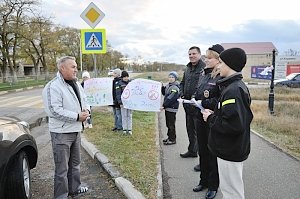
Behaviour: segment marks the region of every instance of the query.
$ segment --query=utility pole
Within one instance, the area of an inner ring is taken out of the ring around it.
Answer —
[[[81,74],[83,69],[82,64],[82,45],[81,47],[82,43],[81,45],[82,40],[81,42],[81,37],[79,37],[80,53],[80,68]]]
[[[269,105],[268,105],[270,113],[272,116],[274,113],[274,82],[275,66],[275,52],[276,52],[274,48],[272,52],[273,53],[272,62],[273,67],[272,74],[271,82],[270,86],[269,101]]]
[[[96,58],[95,54],[92,54],[93,58],[94,70],[94,77],[96,78],[97,77],[97,73],[96,62]]]

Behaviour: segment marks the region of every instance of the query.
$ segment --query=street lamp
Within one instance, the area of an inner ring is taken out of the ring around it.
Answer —
[[[269,101],[269,106],[268,104],[269,110],[271,115],[274,114],[274,81],[275,65],[275,52],[276,52],[274,48],[272,52],[273,53],[272,62],[273,67],[272,74],[271,82],[270,86]]]

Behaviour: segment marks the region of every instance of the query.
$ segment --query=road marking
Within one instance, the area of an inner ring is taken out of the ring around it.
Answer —
[[[7,107],[11,106],[18,107],[23,107],[27,104],[29,104],[41,99],[41,96],[35,96],[31,97],[25,96],[17,96],[19,97],[8,98],[10,99],[1,100],[0,107]],[[3,101],[11,101],[7,103],[3,103]],[[24,99],[19,99],[22,98]],[[26,107],[28,107],[27,105]]]
[[[20,106],[17,107],[30,107],[43,108],[43,103],[42,99],[38,99],[38,100],[33,101],[29,103],[24,104]]]
[[[13,97],[0,97],[0,106],[5,105],[3,106],[7,105],[5,103],[9,101],[9,102],[14,101],[16,101],[21,98],[24,98],[24,96],[19,96],[15,97],[11,98]]]

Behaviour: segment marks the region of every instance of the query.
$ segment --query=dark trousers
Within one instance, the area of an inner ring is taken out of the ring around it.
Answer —
[[[217,162],[217,157],[210,152],[207,145],[208,145],[208,141],[209,127],[207,123],[202,120],[200,124],[202,130],[198,132],[197,137],[197,138],[199,149],[198,151],[200,160],[200,184],[208,187],[209,190],[217,190],[219,186],[219,178]],[[198,117],[202,117],[202,115]]]
[[[176,119],[176,112],[173,112],[165,111],[165,115],[166,125],[168,129],[167,135],[169,140],[174,141],[176,140],[176,129],[175,125]]]
[[[196,114],[189,114],[186,110],[186,128],[188,136],[189,142],[188,151],[193,153],[197,153],[198,149],[197,138],[197,132],[200,131],[200,124],[199,126],[200,121]]]
[[[54,199],[66,199],[69,193],[76,193],[79,188],[81,184],[80,175],[80,169],[81,155],[80,157],[81,141],[80,132],[68,133],[59,133],[51,132],[51,139],[55,166],[54,179]]]

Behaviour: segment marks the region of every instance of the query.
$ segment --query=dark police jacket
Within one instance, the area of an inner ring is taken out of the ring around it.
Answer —
[[[205,68],[204,71],[204,76],[201,76],[199,80],[199,81],[194,97],[197,100],[202,100],[201,104],[204,108],[214,110],[215,107],[218,101],[219,95],[220,97],[220,93],[219,86],[215,83],[221,78],[218,74],[217,76],[213,78],[211,75],[213,68]]]
[[[251,100],[248,88],[247,87],[242,80],[242,73],[234,73],[236,74],[220,80],[216,83],[220,86],[221,94],[213,114],[208,117],[208,122],[210,127],[210,131],[208,141],[208,148],[218,157],[228,161],[241,162],[247,159],[250,152],[250,124],[253,118],[252,112],[250,108]]]
[[[186,68],[185,69],[182,80],[180,83],[180,93],[182,98],[190,100],[194,94],[196,90],[199,80],[200,76],[202,76],[203,70],[205,66],[205,63],[200,59],[197,65],[193,67],[191,63],[188,63]],[[185,111],[188,114],[195,115],[197,110],[198,109],[194,106],[189,104],[183,104]]]

